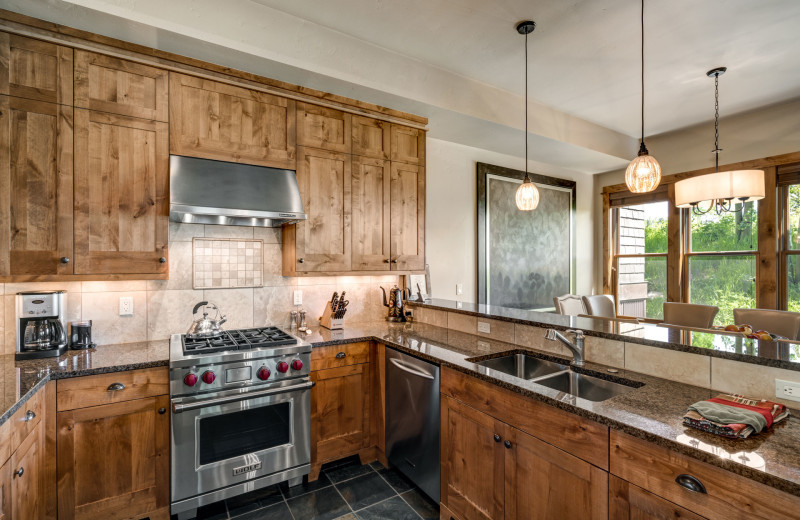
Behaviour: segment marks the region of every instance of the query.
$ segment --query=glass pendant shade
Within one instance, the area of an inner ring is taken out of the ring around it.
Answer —
[[[661,178],[661,167],[657,160],[646,153],[638,156],[630,162],[626,170],[625,177],[626,185],[631,192],[638,193],[643,193],[652,191],[659,185]]]
[[[517,209],[524,211],[529,211],[533,210],[538,206],[539,200],[539,191],[535,184],[530,179],[526,177],[525,181],[517,188],[515,198]]]

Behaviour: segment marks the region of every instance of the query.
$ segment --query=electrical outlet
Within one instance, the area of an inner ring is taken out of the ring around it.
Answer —
[[[463,293],[463,284],[459,283],[456,286],[456,294],[458,295],[462,295]]]
[[[479,321],[477,323],[477,331],[481,333],[487,333],[487,334],[491,332],[491,326],[489,322],[485,322]]]
[[[776,397],[781,399],[797,401],[800,401],[800,382],[794,382],[776,379]]]
[[[293,294],[293,297],[294,305],[302,305],[302,290],[295,290]]]
[[[487,352],[491,350],[491,346],[488,342],[482,341],[477,341],[476,345],[477,345],[478,350],[482,351]]]
[[[119,304],[119,316],[132,316],[134,313],[134,306],[132,297],[120,297]]]

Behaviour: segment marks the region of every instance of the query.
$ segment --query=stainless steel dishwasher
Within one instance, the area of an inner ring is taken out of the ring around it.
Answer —
[[[436,503],[440,501],[440,388],[439,366],[435,365],[387,347],[385,356],[386,362],[386,454],[389,462],[412,481]]]

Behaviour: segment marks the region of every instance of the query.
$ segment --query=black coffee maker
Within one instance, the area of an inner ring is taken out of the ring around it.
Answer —
[[[68,347],[65,323],[66,299],[66,291],[37,291],[35,292],[23,292],[17,293],[17,348],[15,356],[17,360],[51,357],[56,357],[65,353]]]

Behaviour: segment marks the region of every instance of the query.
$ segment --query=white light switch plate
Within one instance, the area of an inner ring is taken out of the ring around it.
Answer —
[[[295,290],[293,294],[293,297],[294,305],[302,305],[302,290]]]
[[[489,322],[485,322],[479,321],[477,323],[477,328],[478,332],[485,333],[490,333],[491,331],[491,326]]]
[[[776,379],[776,397],[780,399],[800,401],[800,382],[793,382]]]
[[[119,304],[119,316],[132,316],[134,313],[134,306],[132,297],[120,297]]]
[[[456,285],[456,294],[458,295],[462,295],[463,293],[463,284],[460,283]]]

